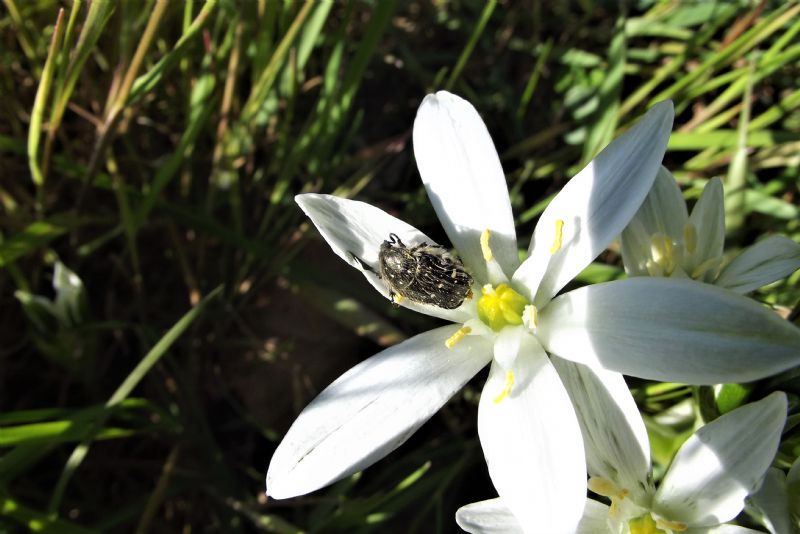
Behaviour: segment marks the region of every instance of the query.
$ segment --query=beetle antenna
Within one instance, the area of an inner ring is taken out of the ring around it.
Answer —
[[[404,245],[400,239],[396,234],[390,232],[389,236],[391,244],[396,245],[394,244],[399,244],[400,246],[404,246]]]

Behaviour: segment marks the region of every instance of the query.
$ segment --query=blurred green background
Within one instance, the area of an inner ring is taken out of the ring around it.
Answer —
[[[798,170],[800,159],[800,5],[795,1],[462,1],[94,0],[3,0],[0,21],[0,532],[452,532],[457,507],[493,495],[476,435],[476,405],[482,374],[395,453],[363,473],[307,497],[268,503],[263,495],[265,470],[277,443],[302,407],[344,370],[377,351],[433,326],[435,320],[393,307],[329,250],[292,200],[299,192],[325,192],[368,201],[448,243],[422,190],[413,158],[410,133],[416,108],[426,93],[446,88],[469,99],[488,123],[507,175],[521,246],[526,248],[536,217],[570,176],[654,102],[672,97],[678,115],[665,162],[694,200],[712,175],[724,177],[731,251],[775,231],[800,240]],[[631,382],[652,434],[655,457],[663,468],[694,422],[659,416],[698,396],[691,388]],[[796,320],[800,272],[762,290],[755,296]],[[624,275],[613,247],[580,276],[582,284]],[[799,394],[800,376],[792,372],[747,390],[779,388]],[[777,464],[784,467],[800,453],[800,435],[786,434]]]

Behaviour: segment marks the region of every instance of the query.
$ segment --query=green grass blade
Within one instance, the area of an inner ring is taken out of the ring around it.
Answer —
[[[445,85],[446,90],[452,90],[462,71],[473,52],[478,40],[483,33],[490,18],[497,4],[497,0],[489,0],[485,5],[474,29],[466,45],[462,51],[453,70],[450,75]]]
[[[28,139],[28,160],[32,178],[37,187],[41,188],[44,184],[44,178],[39,161],[39,152],[42,122],[46,103],[51,90],[51,86],[64,32],[64,9],[59,9],[47,57],[35,98],[31,116]]]
[[[200,315],[210,301],[218,297],[224,289],[220,286],[212,291],[178,321],[153,347],[142,359],[116,390],[105,404],[106,408],[112,408],[126,398],[159,360],[163,357],[172,345]],[[72,476],[78,468],[87,454],[93,438],[89,437],[76,446],[69,458],[53,491],[48,509],[52,513],[56,513],[61,503],[68,484]],[[103,414],[94,424],[95,432],[100,430],[111,411],[105,410]]]

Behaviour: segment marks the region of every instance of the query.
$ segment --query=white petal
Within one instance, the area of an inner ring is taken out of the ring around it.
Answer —
[[[741,293],[747,293],[792,274],[800,267],[800,245],[785,236],[776,235],[765,238],[746,249],[731,261],[722,271],[714,284]]]
[[[579,426],[569,398],[554,368],[544,352],[532,336],[525,336],[513,368],[514,380],[510,394],[503,399],[501,394],[508,384],[506,372],[494,361],[479,404],[478,430],[491,478],[498,493],[526,532],[572,532],[577,525],[583,510],[586,492],[586,475],[583,445]]]
[[[369,466],[399,446],[491,359],[491,346],[481,337],[467,336],[451,349],[445,347],[444,341],[457,330],[458,326],[451,325],[426,332],[388,349],[355,366],[331,384],[302,411],[280,444],[271,461],[267,476],[267,492],[269,496],[280,499],[306,494]]]
[[[674,114],[672,103],[668,101],[655,105],[637,124],[611,143],[585,168],[576,175],[549,204],[538,221],[531,241],[530,256],[515,273],[513,279],[517,286],[536,292],[534,304],[540,307],[581,271],[620,234],[639,208],[652,186],[666,149]],[[558,225],[562,223],[560,248],[554,253]]]
[[[779,534],[792,532],[792,521],[787,492],[786,475],[778,468],[769,468],[759,490],[754,494],[750,495],[749,501],[763,513],[765,525],[771,534]]]
[[[771,375],[800,364],[800,330],[768,309],[750,299],[711,285],[687,280],[639,277],[583,287],[559,296],[540,312],[537,336],[548,351],[566,359],[653,380],[694,384],[711,384],[727,382],[748,382]]]
[[[707,260],[714,258],[721,257],[723,253],[725,238],[725,225],[724,194],[722,184],[719,178],[713,178],[707,182],[702,194],[692,210],[689,220],[693,223],[697,232],[697,238],[696,251],[689,264],[688,271],[692,271]]]
[[[480,244],[480,236],[485,229],[491,230],[491,248],[494,256],[508,276],[519,265],[514,222],[505,177],[495,147],[484,123],[475,108],[466,100],[444,91],[425,97],[417,113],[413,131],[413,147],[421,177],[433,206],[447,234],[473,275],[482,283],[489,282]]]
[[[645,263],[651,256],[651,235],[658,233],[671,237],[675,242],[683,239],[683,229],[688,219],[687,208],[679,187],[671,173],[662,166],[659,170],[652,188],[639,210],[622,233],[621,242],[621,252],[626,270],[629,274],[638,275],[648,275]]]
[[[743,508],[745,498],[758,484],[775,456],[786,419],[787,403],[785,393],[775,392],[760,401],[738,408],[705,425],[689,438],[678,451],[654,498],[653,510],[667,519],[682,521],[694,526],[713,526],[733,519]]]
[[[385,283],[375,274],[378,270],[378,256],[380,245],[389,238],[390,233],[396,234],[407,247],[425,242],[435,244],[430,238],[412,226],[367,203],[321,194],[302,194],[295,197],[296,202],[312,221],[334,252],[352,266],[362,271],[366,279],[383,295],[388,299],[389,291]],[[470,299],[457,309],[449,310],[435,306],[412,302],[407,299],[402,299],[400,305],[418,312],[454,322],[463,322],[471,316],[469,310],[475,303]],[[372,271],[363,269],[358,260],[367,265]]]
[[[613,534],[608,525],[609,515],[609,506],[589,498],[587,498],[583,516],[574,534],[605,534],[603,533]]]
[[[515,517],[499,498],[474,503],[461,507],[456,513],[456,522],[464,530],[472,534],[519,534],[524,533]],[[586,499],[583,515],[575,530],[563,530],[563,534],[611,534],[608,524],[609,507],[592,499]]]
[[[466,505],[458,509],[456,513],[456,522],[463,530],[472,534],[522,534],[523,531],[515,517],[499,498],[495,498]]]
[[[650,470],[650,450],[647,432],[637,406],[621,374],[599,368],[594,369],[553,356],[551,360],[570,396],[581,426],[586,451],[587,465],[590,476],[600,477],[614,482],[619,487],[630,491],[630,498],[639,503],[644,502],[650,489],[648,478]]]

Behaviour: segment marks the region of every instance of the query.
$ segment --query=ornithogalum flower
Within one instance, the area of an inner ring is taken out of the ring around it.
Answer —
[[[755,511],[760,515],[761,521],[771,534],[795,533],[800,531],[800,457],[797,457],[786,474],[780,469],[774,467],[769,469],[758,491],[750,496],[751,511]]]
[[[785,236],[776,235],[768,237],[745,249],[728,263],[724,263],[725,221],[723,185],[718,177],[708,181],[700,198],[689,215],[679,188],[673,176],[662,167],[648,196],[622,235],[622,256],[627,273],[632,276],[655,276],[688,278],[726,288],[739,293],[746,293],[789,275],[800,268],[800,245]]]
[[[620,234],[649,192],[663,157],[673,117],[671,102],[655,105],[640,122],[610,144],[553,199],[536,224],[527,259],[520,264],[513,218],[503,171],[487,129],[475,109],[466,101],[443,91],[423,99],[413,128],[414,152],[426,190],[441,223],[475,283],[469,296],[454,310],[400,298],[399,305],[456,323],[421,334],[363,361],[336,380],[303,410],[274,454],[267,475],[267,494],[277,499],[306,494],[367,467],[399,446],[487,363],[492,364],[478,409],[478,430],[491,478],[498,492],[527,531],[570,532],[578,525],[585,502],[585,461],[579,424],[568,394],[552,362],[557,356],[649,378],[696,383],[757,379],[800,363],[800,335],[794,327],[742,296],[680,280],[643,278],[585,287],[555,297],[562,288]],[[305,194],[295,198],[336,254],[360,271],[377,290],[389,298],[389,285],[378,276],[380,245],[391,238],[411,247],[433,241],[414,227],[368,204],[327,195]]]
[[[566,362],[568,368],[558,368],[570,391],[592,402],[576,403],[585,440],[590,477],[589,489],[611,500],[611,506],[588,498],[583,518],[575,532],[579,534],[657,534],[700,533],[755,534],[753,530],[724,523],[733,519],[742,511],[745,498],[757,488],[775,456],[786,419],[787,400],[784,394],[778,391],[759,401],[736,409],[701,427],[680,448],[661,482],[657,485],[652,482],[647,433],[634,405],[621,409],[604,384],[588,367]],[[473,533],[520,533],[524,531],[501,498],[464,506],[457,513],[457,522],[467,531]]]

